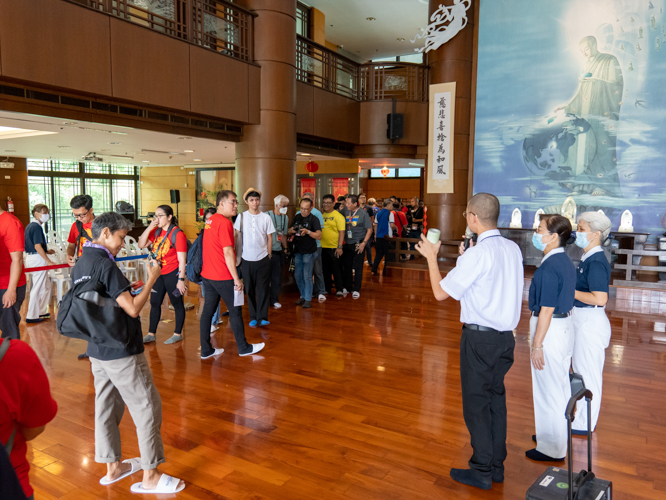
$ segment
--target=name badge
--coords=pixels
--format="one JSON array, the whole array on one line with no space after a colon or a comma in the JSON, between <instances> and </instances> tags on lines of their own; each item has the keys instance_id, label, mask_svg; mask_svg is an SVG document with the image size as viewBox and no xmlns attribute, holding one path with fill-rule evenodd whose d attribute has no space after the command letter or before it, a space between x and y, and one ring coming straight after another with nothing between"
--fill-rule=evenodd
<instances>
[{"instance_id":1,"label":"name badge","mask_svg":"<svg viewBox=\"0 0 666 500\"><path fill-rule=\"evenodd\" d=\"M277 237L277 241L280 242L282 242L283 236L281 233L278 233Z\"/></svg>"},{"instance_id":2,"label":"name badge","mask_svg":"<svg viewBox=\"0 0 666 500\"><path fill-rule=\"evenodd\" d=\"M347 238L351 238L350 239L352 238L352 233L351 229L347 231Z\"/></svg>"}]
</instances>

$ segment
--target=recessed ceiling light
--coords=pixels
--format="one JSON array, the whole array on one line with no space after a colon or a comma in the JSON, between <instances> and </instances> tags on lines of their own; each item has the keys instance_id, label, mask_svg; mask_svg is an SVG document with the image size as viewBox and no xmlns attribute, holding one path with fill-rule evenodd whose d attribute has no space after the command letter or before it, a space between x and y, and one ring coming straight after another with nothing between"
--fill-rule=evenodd
<instances>
[{"instance_id":1,"label":"recessed ceiling light","mask_svg":"<svg viewBox=\"0 0 666 500\"><path fill-rule=\"evenodd\" d=\"M307 153L300 153L301 156L311 156L311 154Z\"/></svg>"},{"instance_id":2,"label":"recessed ceiling light","mask_svg":"<svg viewBox=\"0 0 666 500\"><path fill-rule=\"evenodd\" d=\"M203 160L199 159L194 159L193 161L194 161L198 162Z\"/></svg>"},{"instance_id":3,"label":"recessed ceiling light","mask_svg":"<svg viewBox=\"0 0 666 500\"><path fill-rule=\"evenodd\" d=\"M187 149L183 151L186 153L192 153L195 151L193 150Z\"/></svg>"},{"instance_id":4,"label":"recessed ceiling light","mask_svg":"<svg viewBox=\"0 0 666 500\"><path fill-rule=\"evenodd\" d=\"M398 40L396 41L405 41L405 38L400 37L396 39Z\"/></svg>"},{"instance_id":5,"label":"recessed ceiling light","mask_svg":"<svg viewBox=\"0 0 666 500\"><path fill-rule=\"evenodd\" d=\"M145 163L149 163L149 161L145 160L141 162Z\"/></svg>"},{"instance_id":6,"label":"recessed ceiling light","mask_svg":"<svg viewBox=\"0 0 666 500\"><path fill-rule=\"evenodd\" d=\"M69 146L58 146L59 149L68 149L71 147Z\"/></svg>"},{"instance_id":7,"label":"recessed ceiling light","mask_svg":"<svg viewBox=\"0 0 666 500\"><path fill-rule=\"evenodd\" d=\"M109 145L120 145L123 143L117 142L108 142Z\"/></svg>"},{"instance_id":8,"label":"recessed ceiling light","mask_svg":"<svg viewBox=\"0 0 666 500\"><path fill-rule=\"evenodd\" d=\"M74 122L63 122L64 125L75 125L78 123Z\"/></svg>"},{"instance_id":9,"label":"recessed ceiling light","mask_svg":"<svg viewBox=\"0 0 666 500\"><path fill-rule=\"evenodd\" d=\"M16 152L16 150L5 150L5 152Z\"/></svg>"},{"instance_id":10,"label":"recessed ceiling light","mask_svg":"<svg viewBox=\"0 0 666 500\"><path fill-rule=\"evenodd\" d=\"M367 17L366 20L369 21L374 21L377 19L374 17Z\"/></svg>"},{"instance_id":11,"label":"recessed ceiling light","mask_svg":"<svg viewBox=\"0 0 666 500\"><path fill-rule=\"evenodd\" d=\"M189 140L193 138L191 137L180 137L177 139L184 140Z\"/></svg>"}]
</instances>

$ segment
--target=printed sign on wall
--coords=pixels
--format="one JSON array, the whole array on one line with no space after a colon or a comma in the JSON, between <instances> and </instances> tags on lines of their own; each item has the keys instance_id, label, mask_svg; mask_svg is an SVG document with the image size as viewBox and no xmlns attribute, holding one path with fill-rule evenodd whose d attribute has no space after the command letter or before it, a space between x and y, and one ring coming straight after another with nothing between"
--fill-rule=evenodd
<instances>
[{"instance_id":1,"label":"printed sign on wall","mask_svg":"<svg viewBox=\"0 0 666 500\"><path fill-rule=\"evenodd\" d=\"M429 138L427 176L427 193L453 193L453 177L454 173L453 152L453 143L455 108L455 96L456 84L455 82L430 85L429 98Z\"/></svg>"}]
</instances>

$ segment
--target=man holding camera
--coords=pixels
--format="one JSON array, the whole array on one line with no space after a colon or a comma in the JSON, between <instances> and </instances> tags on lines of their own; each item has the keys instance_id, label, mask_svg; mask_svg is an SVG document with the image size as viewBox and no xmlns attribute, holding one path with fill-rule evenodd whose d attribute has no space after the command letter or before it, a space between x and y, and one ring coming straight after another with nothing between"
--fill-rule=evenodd
<instances>
[{"instance_id":1,"label":"man holding camera","mask_svg":"<svg viewBox=\"0 0 666 500\"><path fill-rule=\"evenodd\" d=\"M301 295L295 305L300 305L304 308L310 308L313 288L313 270L314 262L317 257L317 240L320 240L322 234L319 219L312 214L313 204L311 198L303 198L300 204L300 211L294 218L292 225L288 230L288 234L292 236L291 240L294 244L295 278Z\"/></svg>"},{"instance_id":2,"label":"man holding camera","mask_svg":"<svg viewBox=\"0 0 666 500\"><path fill-rule=\"evenodd\" d=\"M350 195L347 199L345 203L346 208L342 213L346 220L345 231L345 244L343 250L343 274L345 290L352 290L352 297L357 300L360 296L360 291L362 282L363 270L363 264L365 253L365 248L372 236L372 224L367 212L359 206L357 195Z\"/></svg>"}]
</instances>

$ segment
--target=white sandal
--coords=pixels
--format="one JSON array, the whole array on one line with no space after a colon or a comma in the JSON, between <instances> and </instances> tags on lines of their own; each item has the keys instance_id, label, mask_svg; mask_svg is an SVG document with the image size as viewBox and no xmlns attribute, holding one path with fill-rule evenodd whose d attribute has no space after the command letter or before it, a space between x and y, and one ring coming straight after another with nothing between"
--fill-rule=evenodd
<instances>
[{"instance_id":1,"label":"white sandal","mask_svg":"<svg viewBox=\"0 0 666 500\"><path fill-rule=\"evenodd\" d=\"M114 480L110 481L106 481L105 476L99 480L101 485L109 485L121 480L141 470L141 464L139 458L128 459L123 461L122 463L127 463L131 464L131 470L127 471Z\"/></svg>"},{"instance_id":2,"label":"white sandal","mask_svg":"<svg viewBox=\"0 0 666 500\"><path fill-rule=\"evenodd\" d=\"M181 491L185 488L185 484L178 486L180 479L172 477L163 473L160 478L156 487L156 488L149 490L143 488L141 482L135 484L131 486L131 490L133 493L152 494L160 494L177 493Z\"/></svg>"}]
</instances>

